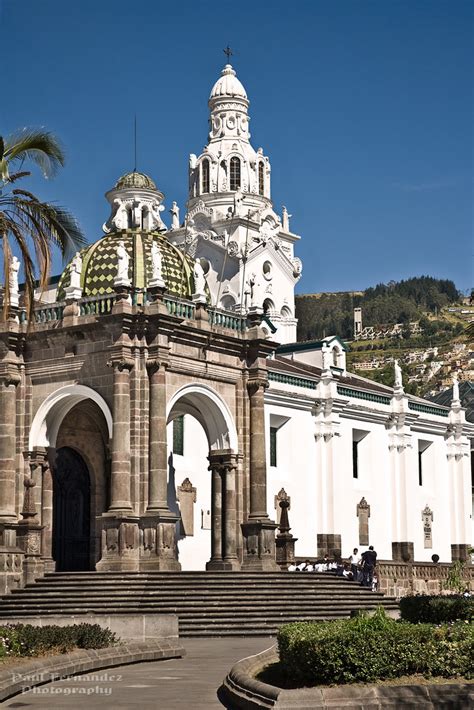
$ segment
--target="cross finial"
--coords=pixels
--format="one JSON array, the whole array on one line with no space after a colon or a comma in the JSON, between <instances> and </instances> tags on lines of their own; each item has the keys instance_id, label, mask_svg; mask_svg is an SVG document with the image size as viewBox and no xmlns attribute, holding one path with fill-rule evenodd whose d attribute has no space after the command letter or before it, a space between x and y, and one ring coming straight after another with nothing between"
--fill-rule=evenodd
<instances>
[{"instance_id":1,"label":"cross finial","mask_svg":"<svg viewBox=\"0 0 474 710\"><path fill-rule=\"evenodd\" d=\"M229 64L230 58L233 54L233 53L230 47L227 44L227 46L223 51L224 53L227 57L227 61Z\"/></svg>"}]
</instances>

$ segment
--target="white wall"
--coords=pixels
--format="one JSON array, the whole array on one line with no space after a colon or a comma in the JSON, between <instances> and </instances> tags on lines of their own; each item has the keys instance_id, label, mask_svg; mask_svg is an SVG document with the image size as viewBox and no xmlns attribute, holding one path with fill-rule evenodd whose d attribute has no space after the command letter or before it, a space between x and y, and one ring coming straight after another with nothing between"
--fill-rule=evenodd
<instances>
[{"instance_id":1,"label":"white wall","mask_svg":"<svg viewBox=\"0 0 474 710\"><path fill-rule=\"evenodd\" d=\"M203 428L195 418L189 415L184 416L184 439L183 456L173 455L174 478L175 490L187 476L196 490L196 502L194 506L194 535L183 537L178 534L178 547L179 559L183 570L204 570L211 554L211 532L201 528L201 510L211 511L211 473L208 469L209 463L208 459L209 449L206 435ZM167 428L168 452L172 452L173 434L173 426L171 422ZM176 504L177 511L180 505Z\"/></svg>"}]
</instances>

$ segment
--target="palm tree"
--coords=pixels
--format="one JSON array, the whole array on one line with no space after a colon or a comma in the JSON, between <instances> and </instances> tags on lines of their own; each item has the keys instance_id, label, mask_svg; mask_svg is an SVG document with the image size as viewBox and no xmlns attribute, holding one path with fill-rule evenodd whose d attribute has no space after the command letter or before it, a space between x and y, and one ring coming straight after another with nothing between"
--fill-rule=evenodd
<instances>
[{"instance_id":1,"label":"palm tree","mask_svg":"<svg viewBox=\"0 0 474 710\"><path fill-rule=\"evenodd\" d=\"M65 208L46 202L42 202L29 191L11 187L20 180L30 175L29 171L22 171L24 161L32 162L39 166L45 178L53 176L59 167L64 166L64 154L58 140L48 131L29 129L23 129L4 139L0 135L0 247L3 253L4 282L5 286L3 298L3 316L7 315L10 301L8 272L12 254L10 241L15 242L21 254L23 263L25 282L25 304L30 321L33 313L35 280L38 275L39 286L42 291L47 284L50 274L52 257L52 247L57 245L64 259L68 258L78 249L85 245L86 241L75 219Z\"/></svg>"}]
</instances>

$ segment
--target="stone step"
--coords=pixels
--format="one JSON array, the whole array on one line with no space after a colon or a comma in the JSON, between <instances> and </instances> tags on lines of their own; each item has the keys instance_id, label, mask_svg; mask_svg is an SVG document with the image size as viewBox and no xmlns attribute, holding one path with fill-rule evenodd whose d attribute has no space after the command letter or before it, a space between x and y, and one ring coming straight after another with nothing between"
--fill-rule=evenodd
<instances>
[{"instance_id":1,"label":"stone step","mask_svg":"<svg viewBox=\"0 0 474 710\"><path fill-rule=\"evenodd\" d=\"M28 619L34 616L90 614L92 622L95 614L113 613L120 614L172 613L178 616L180 623L180 633L184 636L204 636L273 635L282 624L292 621L332 619L348 617L353 610L372 609L380 605L390 609L398 609L396 602L346 579L327 573L292 574L279 572L273 573L192 572L186 573L85 573L51 573L35 583L0 599L0 617Z\"/></svg>"}]
</instances>

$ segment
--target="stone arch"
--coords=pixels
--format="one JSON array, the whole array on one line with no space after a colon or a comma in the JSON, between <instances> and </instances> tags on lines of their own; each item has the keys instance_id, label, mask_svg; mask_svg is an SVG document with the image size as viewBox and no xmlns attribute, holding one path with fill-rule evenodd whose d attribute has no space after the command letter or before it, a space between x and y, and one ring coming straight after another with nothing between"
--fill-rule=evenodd
<instances>
[{"instance_id":1,"label":"stone arch","mask_svg":"<svg viewBox=\"0 0 474 710\"><path fill-rule=\"evenodd\" d=\"M30 429L29 446L30 452L35 447L55 447L60 426L65 417L74 406L84 400L90 399L98 406L105 418L109 435L112 439L113 423L112 415L106 402L100 394L87 386L75 384L63 387L50 394L39 407L35 415Z\"/></svg>"},{"instance_id":2,"label":"stone arch","mask_svg":"<svg viewBox=\"0 0 474 710\"><path fill-rule=\"evenodd\" d=\"M229 450L237 454L238 446L237 431L231 414L227 405L217 392L207 385L197 384L190 384L182 387L175 393L168 404L167 411L167 423L178 416L189 414L196 418L202 426L208 439L210 451L216 451Z\"/></svg>"},{"instance_id":3,"label":"stone arch","mask_svg":"<svg viewBox=\"0 0 474 710\"><path fill-rule=\"evenodd\" d=\"M178 389L168 403L167 412L167 423L172 422L176 417L188 415L197 421L204 431L208 446L206 454L202 450L197 459L194 452L199 449L197 436L192 440L197 443L189 455L184 446L184 455L186 476L190 476L197 488L192 488L190 479L186 478L177 491L175 463L172 452L169 458L168 501L171 511L179 499L179 507L176 512L184 523L185 514L191 519L197 520L200 506L207 500L210 514L210 527L204 527L188 536L181 525L180 537L177 539L181 564L195 564L197 559L203 564L211 546L211 558L206 564L206 569L231 570L240 568L237 552L238 527L237 522L237 459L238 443L237 432L230 409L220 395L207 384L189 384ZM189 493L183 492L185 483L194 494L195 502L197 493L197 507L189 509ZM196 567L183 567L191 570Z\"/></svg>"}]
</instances>

